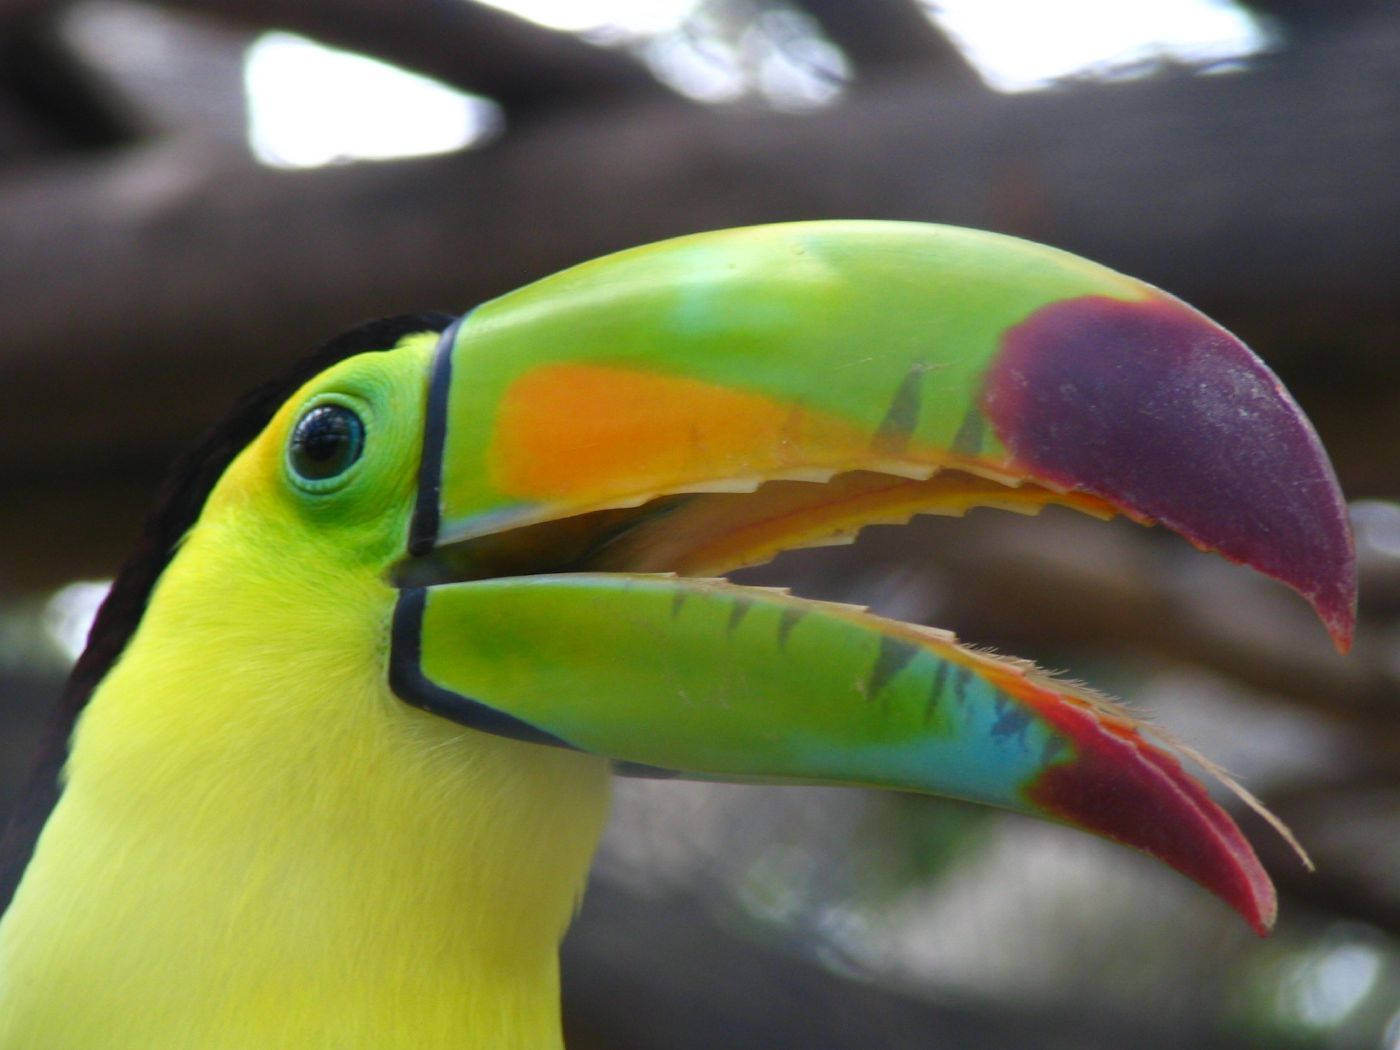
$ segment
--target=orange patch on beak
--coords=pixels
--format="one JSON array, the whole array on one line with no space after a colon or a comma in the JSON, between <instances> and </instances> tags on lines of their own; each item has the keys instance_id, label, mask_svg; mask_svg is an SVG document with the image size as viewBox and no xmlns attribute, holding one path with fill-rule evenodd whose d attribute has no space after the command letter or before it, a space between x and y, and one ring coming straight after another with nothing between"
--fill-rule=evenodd
<instances>
[{"instance_id":1,"label":"orange patch on beak","mask_svg":"<svg viewBox=\"0 0 1400 1050\"><path fill-rule=\"evenodd\" d=\"M499 489L521 499L580 502L680 490L712 482L780 476L789 471L846 469L870 461L871 435L846 422L756 394L693 379L598 365L558 364L535 369L514 382L502 401L491 456L492 478Z\"/></svg>"}]
</instances>

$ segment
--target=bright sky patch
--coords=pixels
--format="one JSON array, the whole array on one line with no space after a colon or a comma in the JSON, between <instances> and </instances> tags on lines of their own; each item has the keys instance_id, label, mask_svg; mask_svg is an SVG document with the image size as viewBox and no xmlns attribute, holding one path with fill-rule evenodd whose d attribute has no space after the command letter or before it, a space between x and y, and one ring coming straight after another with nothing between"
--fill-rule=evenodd
<instances>
[{"instance_id":1,"label":"bright sky patch","mask_svg":"<svg viewBox=\"0 0 1400 1050\"><path fill-rule=\"evenodd\" d=\"M259 161L275 167L304 168L354 160L383 159L448 152L465 147L491 133L498 121L492 103L364 56L329 48L291 33L274 32L261 35L248 50L244 73L248 110L250 148Z\"/></svg>"}]
</instances>

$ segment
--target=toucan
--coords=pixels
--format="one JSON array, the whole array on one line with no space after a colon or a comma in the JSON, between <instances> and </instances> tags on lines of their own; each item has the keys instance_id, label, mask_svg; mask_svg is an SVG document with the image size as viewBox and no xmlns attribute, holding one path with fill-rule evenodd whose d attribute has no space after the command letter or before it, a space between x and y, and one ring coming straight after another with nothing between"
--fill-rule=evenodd
<instances>
[{"instance_id":1,"label":"toucan","mask_svg":"<svg viewBox=\"0 0 1400 1050\"><path fill-rule=\"evenodd\" d=\"M821 221L707 232L624 251L568 269L454 317L428 313L378 321L332 341L247 397L179 466L94 622L28 794L7 835L0 934L0 1049L560 1047L558 945L581 895L616 773L754 782L852 784L957 797L1064 822L1148 852L1213 891L1262 933L1275 920L1275 891L1249 843L1164 736L1092 690L921 626L723 578L784 549L841 541L865 525L988 506L1031 512L1050 504L1157 524L1296 589L1343 649L1354 631L1354 547L1335 474L1310 424L1270 370L1234 336L1165 292L1064 252L1001 235L920 223Z\"/></svg>"}]
</instances>

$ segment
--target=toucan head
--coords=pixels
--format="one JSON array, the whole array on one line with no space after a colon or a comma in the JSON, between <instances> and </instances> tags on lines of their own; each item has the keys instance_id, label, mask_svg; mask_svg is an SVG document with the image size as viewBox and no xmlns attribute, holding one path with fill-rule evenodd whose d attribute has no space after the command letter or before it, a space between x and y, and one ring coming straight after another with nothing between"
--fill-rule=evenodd
<instances>
[{"instance_id":1,"label":"toucan head","mask_svg":"<svg viewBox=\"0 0 1400 1050\"><path fill-rule=\"evenodd\" d=\"M623 771L718 779L861 784L955 796L1067 822L1152 853L1217 893L1262 931L1274 920L1274 891L1247 841L1161 739L1111 702L1022 663L960 646L948 633L718 578L786 549L840 540L868 524L986 505L1031 511L1050 503L1167 526L1193 543L1279 579L1309 600L1340 647L1349 643L1354 613L1353 545L1336 479L1312 429L1272 373L1237 339L1174 297L1060 251L988 233L913 223L812 222L723 231L662 242L586 263L484 304L459 319L380 326L381 344L310 376L215 483L189 541L236 552L291 593L330 596L307 633L325 631L369 654L396 708L539 749L601 757Z\"/></svg>"}]
</instances>

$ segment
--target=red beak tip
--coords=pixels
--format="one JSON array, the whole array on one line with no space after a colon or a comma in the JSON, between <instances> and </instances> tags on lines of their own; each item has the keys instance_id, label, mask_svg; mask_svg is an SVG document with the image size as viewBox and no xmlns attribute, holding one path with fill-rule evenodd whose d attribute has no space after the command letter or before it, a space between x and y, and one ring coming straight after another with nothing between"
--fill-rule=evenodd
<instances>
[{"instance_id":1,"label":"red beak tip","mask_svg":"<svg viewBox=\"0 0 1400 1050\"><path fill-rule=\"evenodd\" d=\"M1330 618L1323 612L1323 619L1335 647L1340 654L1345 655L1349 653L1353 645L1355 626L1355 609L1354 605L1336 618Z\"/></svg>"},{"instance_id":2,"label":"red beak tip","mask_svg":"<svg viewBox=\"0 0 1400 1050\"><path fill-rule=\"evenodd\" d=\"M1271 935L1277 920L1277 900L1270 883L1268 897L1264 900L1251 901L1252 909L1240 912L1258 936L1267 937Z\"/></svg>"}]
</instances>

